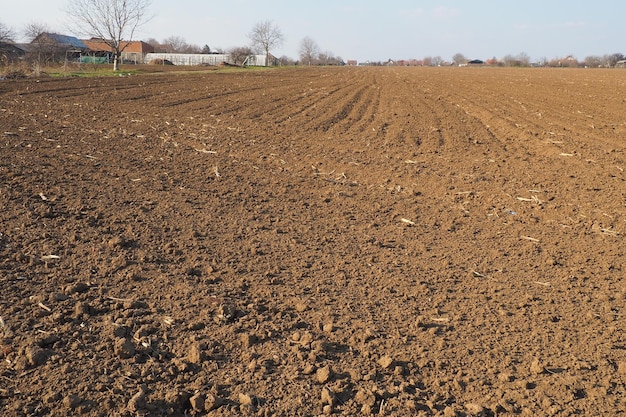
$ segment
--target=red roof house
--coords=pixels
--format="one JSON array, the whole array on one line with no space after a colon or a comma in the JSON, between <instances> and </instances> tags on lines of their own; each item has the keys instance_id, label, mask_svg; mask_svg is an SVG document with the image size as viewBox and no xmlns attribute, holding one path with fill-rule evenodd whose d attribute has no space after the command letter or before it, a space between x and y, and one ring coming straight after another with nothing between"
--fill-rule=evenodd
<instances>
[{"instance_id":1,"label":"red roof house","mask_svg":"<svg viewBox=\"0 0 626 417\"><path fill-rule=\"evenodd\" d=\"M144 63L144 59L146 54L155 52L154 47L147 43L142 41L122 41L121 46L123 49L121 59L123 61L137 63ZM83 42L92 52L101 54L104 53L111 54L115 51L102 39L96 38L92 38L88 40L83 40Z\"/></svg>"}]
</instances>

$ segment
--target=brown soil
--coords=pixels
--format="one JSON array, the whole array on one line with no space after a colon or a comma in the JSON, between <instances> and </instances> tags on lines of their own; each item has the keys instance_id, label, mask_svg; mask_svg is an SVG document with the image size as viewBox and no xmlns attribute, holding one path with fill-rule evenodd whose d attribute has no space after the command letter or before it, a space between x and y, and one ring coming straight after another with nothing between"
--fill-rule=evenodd
<instances>
[{"instance_id":1,"label":"brown soil","mask_svg":"<svg viewBox=\"0 0 626 417\"><path fill-rule=\"evenodd\" d=\"M626 411L626 290L623 267L626 226L625 72L608 70L343 68L158 75L89 79L0 81L0 415L9 416L300 415L616 415Z\"/></svg>"}]
</instances>

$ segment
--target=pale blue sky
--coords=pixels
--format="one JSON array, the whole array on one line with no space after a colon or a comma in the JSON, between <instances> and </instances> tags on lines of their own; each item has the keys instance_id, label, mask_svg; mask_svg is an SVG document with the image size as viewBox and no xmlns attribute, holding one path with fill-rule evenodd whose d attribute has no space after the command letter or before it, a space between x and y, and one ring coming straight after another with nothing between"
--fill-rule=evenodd
<instances>
[{"instance_id":1,"label":"pale blue sky","mask_svg":"<svg viewBox=\"0 0 626 417\"><path fill-rule=\"evenodd\" d=\"M280 27L285 37L284 45L272 52L278 56L298 57L299 42L306 36L313 38L320 48L344 59L375 60L420 58L439 55L448 61L458 51L467 57L485 59L524 52L534 59L560 57L571 54L581 60L587 56L620 52L626 54L626 42L623 20L626 15L626 0L573 1L569 0L413 0L306 0L153 0L151 10L154 18L142 28L135 38L141 39L154 38L161 40L170 36L181 36L189 43L225 49L250 43L247 35L256 22L270 20ZM58 32L73 34L64 23L66 0L21 0L3 8L0 21L20 32L28 22L45 22Z\"/></svg>"}]
</instances>

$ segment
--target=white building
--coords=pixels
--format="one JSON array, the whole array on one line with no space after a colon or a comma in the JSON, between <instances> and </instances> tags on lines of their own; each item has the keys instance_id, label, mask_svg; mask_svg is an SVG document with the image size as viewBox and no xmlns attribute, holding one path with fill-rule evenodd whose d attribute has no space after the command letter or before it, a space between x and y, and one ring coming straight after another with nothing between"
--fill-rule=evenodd
<instances>
[{"instance_id":1,"label":"white building","mask_svg":"<svg viewBox=\"0 0 626 417\"><path fill-rule=\"evenodd\" d=\"M234 63L229 54L193 54L171 53L148 53L145 58L145 62L149 63L153 61L168 61L175 65L188 66L203 66L201 65L216 66L225 63L230 64L234 64ZM243 65L250 66L266 66L266 56L264 55L250 55L245 61ZM276 66L276 59L270 55L271 64Z\"/></svg>"}]
</instances>

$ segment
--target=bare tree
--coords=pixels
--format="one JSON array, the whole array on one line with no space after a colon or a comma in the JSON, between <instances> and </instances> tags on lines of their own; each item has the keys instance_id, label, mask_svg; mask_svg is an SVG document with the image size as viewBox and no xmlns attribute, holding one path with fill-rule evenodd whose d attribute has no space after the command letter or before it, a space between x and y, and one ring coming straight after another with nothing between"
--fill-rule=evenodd
<instances>
[{"instance_id":1,"label":"bare tree","mask_svg":"<svg viewBox=\"0 0 626 417\"><path fill-rule=\"evenodd\" d=\"M15 50L11 47L4 47L0 45L0 66L7 64L18 58L17 47ZM0 22L0 44L6 43L14 43L16 34L11 28L7 26Z\"/></svg>"},{"instance_id":2,"label":"bare tree","mask_svg":"<svg viewBox=\"0 0 626 417\"><path fill-rule=\"evenodd\" d=\"M444 62L442 57L440 56L436 56L431 58L431 65L434 66L439 66L443 65Z\"/></svg>"},{"instance_id":3,"label":"bare tree","mask_svg":"<svg viewBox=\"0 0 626 417\"><path fill-rule=\"evenodd\" d=\"M15 31L1 22L0 23L0 42L6 42L13 43L15 39L16 35Z\"/></svg>"},{"instance_id":4,"label":"bare tree","mask_svg":"<svg viewBox=\"0 0 626 417\"><path fill-rule=\"evenodd\" d=\"M300 60L306 64L310 66L312 62L316 60L320 52L320 49L316 42L310 37L307 36L301 40L300 45L299 51L300 55Z\"/></svg>"},{"instance_id":5,"label":"bare tree","mask_svg":"<svg viewBox=\"0 0 626 417\"><path fill-rule=\"evenodd\" d=\"M521 66L526 67L530 66L530 63L531 59L529 55L524 52L520 52L522 53L518 54L517 58Z\"/></svg>"},{"instance_id":6,"label":"bare tree","mask_svg":"<svg viewBox=\"0 0 626 417\"><path fill-rule=\"evenodd\" d=\"M284 37L280 29L270 21L264 21L256 24L248 35L252 43L253 48L257 48L265 52L266 58L266 66L268 66L270 61L270 50L281 45L284 41Z\"/></svg>"},{"instance_id":7,"label":"bare tree","mask_svg":"<svg viewBox=\"0 0 626 417\"><path fill-rule=\"evenodd\" d=\"M466 57L461 53L456 53L452 58L453 63L457 65L465 64L467 61Z\"/></svg>"},{"instance_id":8,"label":"bare tree","mask_svg":"<svg viewBox=\"0 0 626 417\"><path fill-rule=\"evenodd\" d=\"M52 42L46 37L44 35L50 32L50 28L44 23L38 22L32 22L27 24L23 31L24 35L29 41L31 46L26 57L29 63L31 64L36 75L40 73L43 66L54 59L58 52L57 50L58 46L57 44Z\"/></svg>"},{"instance_id":9,"label":"bare tree","mask_svg":"<svg viewBox=\"0 0 626 417\"><path fill-rule=\"evenodd\" d=\"M128 41L132 40L135 30L149 19L147 12L152 0L69 0L68 14L79 30L90 36L102 39L112 50L114 57L114 71L119 70L119 61L124 50L128 45Z\"/></svg>"},{"instance_id":10,"label":"bare tree","mask_svg":"<svg viewBox=\"0 0 626 417\"><path fill-rule=\"evenodd\" d=\"M569 55L561 59L561 64L560 66L571 68L575 68L579 66L579 63L577 59L574 55Z\"/></svg>"},{"instance_id":11,"label":"bare tree","mask_svg":"<svg viewBox=\"0 0 626 417\"><path fill-rule=\"evenodd\" d=\"M179 36L171 36L165 39L164 39L161 45L166 49L168 53L184 53L188 54L197 53L202 53L202 48L197 45L187 43L185 39Z\"/></svg>"},{"instance_id":12,"label":"bare tree","mask_svg":"<svg viewBox=\"0 0 626 417\"><path fill-rule=\"evenodd\" d=\"M327 52L322 52L318 54L318 61L320 65L342 65L343 61L341 57L335 56L334 55L331 51L325 51Z\"/></svg>"},{"instance_id":13,"label":"bare tree","mask_svg":"<svg viewBox=\"0 0 626 417\"><path fill-rule=\"evenodd\" d=\"M202 48L196 45L191 44L187 43L185 39L179 36L171 36L165 39L164 39L161 45L166 48L168 53L201 53Z\"/></svg>"},{"instance_id":14,"label":"bare tree","mask_svg":"<svg viewBox=\"0 0 626 417\"><path fill-rule=\"evenodd\" d=\"M508 67L517 67L521 66L521 64L518 59L518 58L510 54L507 54L503 59L504 65Z\"/></svg>"},{"instance_id":15,"label":"bare tree","mask_svg":"<svg viewBox=\"0 0 626 417\"><path fill-rule=\"evenodd\" d=\"M166 52L166 46L161 44L156 38L151 37L142 41L152 46L157 53L162 53Z\"/></svg>"},{"instance_id":16,"label":"bare tree","mask_svg":"<svg viewBox=\"0 0 626 417\"><path fill-rule=\"evenodd\" d=\"M626 56L620 53L614 53L609 55L606 59L607 65L610 67L615 67L618 61L620 61L626 59Z\"/></svg>"},{"instance_id":17,"label":"bare tree","mask_svg":"<svg viewBox=\"0 0 626 417\"><path fill-rule=\"evenodd\" d=\"M39 38L41 34L47 33L51 31L47 24L39 22L31 22L24 27L23 32L24 35L29 42L35 42L37 38Z\"/></svg>"},{"instance_id":18,"label":"bare tree","mask_svg":"<svg viewBox=\"0 0 626 417\"><path fill-rule=\"evenodd\" d=\"M231 49L229 53L231 59L235 65L243 65L248 57L253 54L252 48L245 46L241 47L236 47Z\"/></svg>"},{"instance_id":19,"label":"bare tree","mask_svg":"<svg viewBox=\"0 0 626 417\"><path fill-rule=\"evenodd\" d=\"M194 54L199 54L203 53L203 48L198 45L194 44L187 44L185 49L184 49L183 53Z\"/></svg>"},{"instance_id":20,"label":"bare tree","mask_svg":"<svg viewBox=\"0 0 626 417\"><path fill-rule=\"evenodd\" d=\"M280 65L285 66L292 66L296 64L296 61L292 58L286 55L284 55L279 58L280 64Z\"/></svg>"},{"instance_id":21,"label":"bare tree","mask_svg":"<svg viewBox=\"0 0 626 417\"><path fill-rule=\"evenodd\" d=\"M324 52L320 52L318 55L318 60L320 65L328 65L329 62L332 57L332 52L326 51Z\"/></svg>"},{"instance_id":22,"label":"bare tree","mask_svg":"<svg viewBox=\"0 0 626 417\"><path fill-rule=\"evenodd\" d=\"M160 44L167 49L167 53L179 53L183 51L187 48L187 43L183 37L177 36L171 36L164 39Z\"/></svg>"},{"instance_id":23,"label":"bare tree","mask_svg":"<svg viewBox=\"0 0 626 417\"><path fill-rule=\"evenodd\" d=\"M603 66L602 65L602 57L598 56L589 56L585 57L584 62L585 67L591 68L595 68Z\"/></svg>"}]
</instances>

